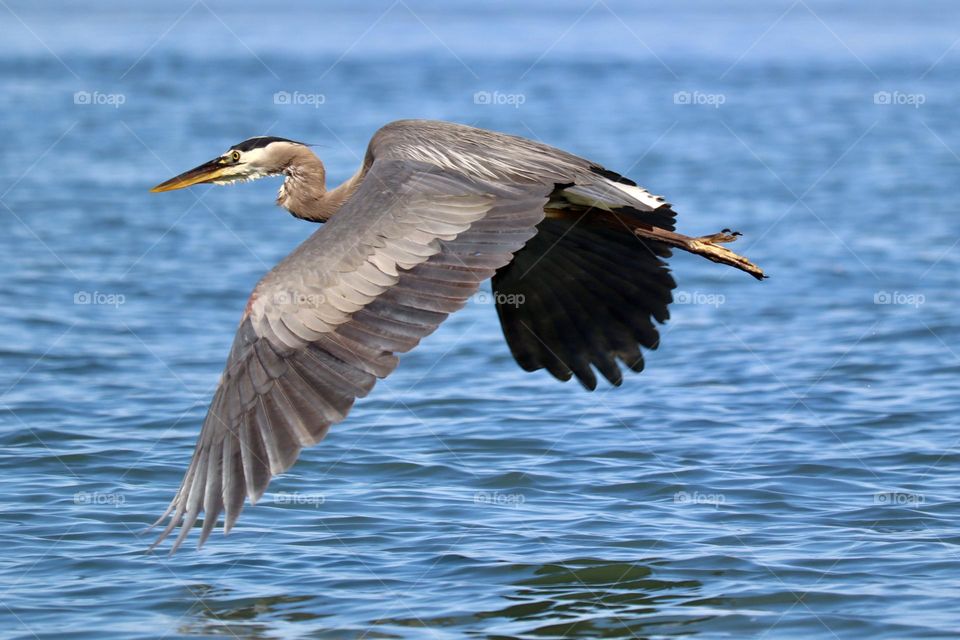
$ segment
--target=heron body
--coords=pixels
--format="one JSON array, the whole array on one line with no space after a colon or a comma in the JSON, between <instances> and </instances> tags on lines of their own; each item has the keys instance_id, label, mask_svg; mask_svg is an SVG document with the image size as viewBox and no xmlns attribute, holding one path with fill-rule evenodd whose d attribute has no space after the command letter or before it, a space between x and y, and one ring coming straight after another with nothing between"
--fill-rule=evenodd
<instances>
[{"instance_id":1,"label":"heron body","mask_svg":"<svg viewBox=\"0 0 960 640\"><path fill-rule=\"evenodd\" d=\"M316 444L380 378L388 376L398 364L397 354L409 351L471 297L485 280L492 279L498 316L512 355L525 371L544 369L561 381L576 377L587 390L597 387L597 372L615 386L622 382L621 367L642 371L643 350L659 347L658 323L666 322L675 283L665 262L675 247L762 277L761 269L720 245L736 238L730 231L696 239L674 232L674 212L665 200L595 163L535 141L446 122L409 120L390 123L374 134L359 171L343 184L327 191L323 164L306 145L279 137L258 137L238 144L219 157L153 188L158 192L209 182L224 184L270 176L284 177L276 202L298 218L325 223L257 283L247 305L181 487L160 521L169 520L157 543L180 526L172 551L176 551L202 512L201 546L224 512L224 532L230 531L247 499L255 504L272 478L294 464L302 448Z\"/></svg>"}]
</instances>

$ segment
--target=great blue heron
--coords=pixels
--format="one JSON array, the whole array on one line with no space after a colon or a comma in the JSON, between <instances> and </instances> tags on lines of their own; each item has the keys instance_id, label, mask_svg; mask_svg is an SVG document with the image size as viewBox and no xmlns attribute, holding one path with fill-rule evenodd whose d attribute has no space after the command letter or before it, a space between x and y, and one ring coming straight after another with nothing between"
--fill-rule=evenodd
<instances>
[{"instance_id":1,"label":"great blue heron","mask_svg":"<svg viewBox=\"0 0 960 640\"><path fill-rule=\"evenodd\" d=\"M409 120L390 123L374 134L358 173L333 190L326 190L324 165L307 145L279 137L255 137L234 146L220 156L153 188L156 193L203 183L226 184L276 175L285 176L276 201L296 217L325 224L261 279L251 294L181 487L157 524L170 517L155 545L181 526L171 552L176 551L203 511L201 546L225 510L224 533L232 528L248 496L254 505L273 477L292 466L302 448L318 443L331 425L344 419L352 404L397 367L397 354L412 349L491 278L498 315L513 358L528 372L544 368L561 381L575 376L590 391L596 387L594 368L614 385L622 383L619 362L637 372L644 368L640 346L655 350L660 337L653 321L665 322L675 283L664 261L674 247L735 267L762 279L761 269L720 245L740 235L729 231L695 239L674 232L674 213L669 204L621 175L566 152L526 139L446 122Z\"/></svg>"}]
</instances>

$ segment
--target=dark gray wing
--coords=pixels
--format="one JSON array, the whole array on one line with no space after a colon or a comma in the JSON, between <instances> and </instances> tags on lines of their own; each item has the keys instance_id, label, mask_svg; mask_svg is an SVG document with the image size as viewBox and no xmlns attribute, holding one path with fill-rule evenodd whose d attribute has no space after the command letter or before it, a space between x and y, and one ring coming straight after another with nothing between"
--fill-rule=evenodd
<instances>
[{"instance_id":1,"label":"dark gray wing","mask_svg":"<svg viewBox=\"0 0 960 640\"><path fill-rule=\"evenodd\" d=\"M590 391L597 387L595 368L613 385L622 383L621 363L637 373L643 369L644 361L640 348L657 349L660 338L656 323L667 321L675 282L665 262L671 251L662 244L636 237L625 229L591 224L577 217L544 219L538 227L538 233L515 256L512 262L498 270L493 279L494 297L505 338L515 359L524 370L532 371L544 368L560 380L569 380L573 375Z\"/></svg>"},{"instance_id":2,"label":"dark gray wing","mask_svg":"<svg viewBox=\"0 0 960 640\"><path fill-rule=\"evenodd\" d=\"M262 279L253 292L180 489L159 522L169 519L157 543L181 526L173 550L177 549L202 512L201 545L213 529L220 513L225 512L225 533L233 526L248 496L252 504L262 495L271 478L292 466L302 448L318 443L331 425L343 419L356 398L367 395L377 379L387 376L397 365L396 353L408 351L475 293L480 283L493 275L534 234L552 185L493 184L419 162L386 160L373 163L358 190L335 216Z\"/></svg>"},{"instance_id":3,"label":"dark gray wing","mask_svg":"<svg viewBox=\"0 0 960 640\"><path fill-rule=\"evenodd\" d=\"M631 230L640 225L673 231L675 214L667 202L628 179L591 161L536 141L446 122L411 120L392 123L376 134L370 146L378 155L416 159L487 180L554 184L546 219L539 224L537 234L493 279L496 305L503 331L514 358L527 371L544 368L563 381L575 376L588 390L596 387L594 368L615 385L623 381L619 362L636 372L644 368L640 346L655 350L660 341L655 322L665 322L675 283L664 260L672 254L665 244L636 236ZM609 225L611 219L623 222Z\"/></svg>"},{"instance_id":4,"label":"dark gray wing","mask_svg":"<svg viewBox=\"0 0 960 640\"><path fill-rule=\"evenodd\" d=\"M493 279L494 297L504 334L515 360L527 371L544 368L563 381L575 376L588 390L597 387L595 369L616 386L623 380L619 363L639 372L644 364L640 347L656 349L660 338L655 322L666 322L675 282L664 262L672 253L663 243L637 237L630 229L639 224L673 231L675 214L669 204L632 181L593 162L539 142L451 123L416 120L393 122L376 135L371 146L381 154L420 159L463 173L491 180L556 184L547 207L549 216L538 225L538 232Z\"/></svg>"}]
</instances>

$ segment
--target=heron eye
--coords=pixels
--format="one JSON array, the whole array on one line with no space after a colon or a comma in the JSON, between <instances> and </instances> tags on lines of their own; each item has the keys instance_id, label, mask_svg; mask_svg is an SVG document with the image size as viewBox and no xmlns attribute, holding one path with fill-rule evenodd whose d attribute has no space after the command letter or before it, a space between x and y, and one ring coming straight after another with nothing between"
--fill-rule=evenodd
<instances>
[{"instance_id":1,"label":"heron eye","mask_svg":"<svg viewBox=\"0 0 960 640\"><path fill-rule=\"evenodd\" d=\"M239 162L241 155L239 151L234 150L231 155L231 158L233 162Z\"/></svg>"}]
</instances>

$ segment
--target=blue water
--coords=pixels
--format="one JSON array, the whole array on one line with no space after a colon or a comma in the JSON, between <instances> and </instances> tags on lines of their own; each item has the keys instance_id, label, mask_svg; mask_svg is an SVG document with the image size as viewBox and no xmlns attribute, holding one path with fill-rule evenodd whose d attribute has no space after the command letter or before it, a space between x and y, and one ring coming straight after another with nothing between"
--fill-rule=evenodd
<instances>
[{"instance_id":1,"label":"blue water","mask_svg":"<svg viewBox=\"0 0 960 640\"><path fill-rule=\"evenodd\" d=\"M424 638L673 637L864 638L951 637L960 629L960 450L959 191L960 159L957 5L949 2L492 2L460 7L448 2L295 3L276 8L250 1L141 2L0 2L0 338L0 636L14 638ZM682 230L695 235L731 226L746 234L737 247L772 275L765 283L685 254L673 258L678 302L644 373L592 394L513 364L491 305L478 298L403 359L400 367L243 515L235 532L173 555L145 555L144 527L159 515L179 483L247 296L258 278L312 230L273 206L276 182L150 195L147 188L251 135L269 133L317 143L332 182L349 177L377 127L404 116L449 119L542 139L628 174L674 203ZM496 104L476 104L475 93L488 92ZM298 104L276 104L278 91Z\"/></svg>"}]
</instances>

